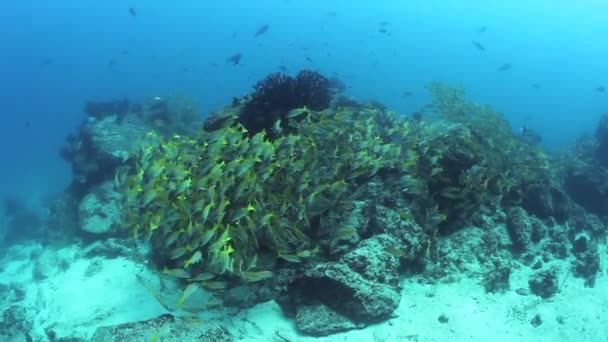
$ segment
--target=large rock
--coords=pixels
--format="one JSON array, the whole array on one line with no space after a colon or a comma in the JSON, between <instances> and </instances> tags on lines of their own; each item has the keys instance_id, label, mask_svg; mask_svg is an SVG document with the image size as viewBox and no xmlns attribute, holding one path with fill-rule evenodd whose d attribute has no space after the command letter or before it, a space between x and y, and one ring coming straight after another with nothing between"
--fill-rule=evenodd
<instances>
[{"instance_id":1,"label":"large rock","mask_svg":"<svg viewBox=\"0 0 608 342\"><path fill-rule=\"evenodd\" d=\"M388 252L396 241L389 236L382 234L363 241L359 246L336 262L326 262L313 265L294 277L284 293L277 299L288 313L296 317L298 328L305 333L320 336L364 326L388 318L398 306L401 297L398 279L399 257Z\"/></svg>"},{"instance_id":2,"label":"large rock","mask_svg":"<svg viewBox=\"0 0 608 342\"><path fill-rule=\"evenodd\" d=\"M234 339L232 335L225 327L217 325L202 324L192 324L192 322L184 318L176 317L169 314L165 314L153 319L142 321L98 328L91 339L91 342L129 342L152 341L177 342L188 341L215 342L232 342Z\"/></svg>"},{"instance_id":3,"label":"large rock","mask_svg":"<svg viewBox=\"0 0 608 342\"><path fill-rule=\"evenodd\" d=\"M147 124L136 114L126 114L123 118L115 115L105 116L100 119L90 117L81 127L78 135L70 135L61 151L62 157L71 164L74 178L71 190L82 197L92 187L113 178L117 167L125 162L131 152L136 151L142 138L152 128Z\"/></svg>"},{"instance_id":4,"label":"large rock","mask_svg":"<svg viewBox=\"0 0 608 342\"><path fill-rule=\"evenodd\" d=\"M102 234L115 236L123 234L122 226L124 220L121 203L122 199L121 194L114 190L114 186L112 182L105 182L100 185L93 188L88 194L84 196L79 205L79 226L85 232L98 235Z\"/></svg>"},{"instance_id":5,"label":"large rock","mask_svg":"<svg viewBox=\"0 0 608 342\"><path fill-rule=\"evenodd\" d=\"M0 341L33 341L32 335L30 335L33 325L28 319L30 316L23 307L15 305L6 308L0 317Z\"/></svg>"},{"instance_id":6,"label":"large rock","mask_svg":"<svg viewBox=\"0 0 608 342\"><path fill-rule=\"evenodd\" d=\"M507 227L514 247L518 250L525 250L528 245L530 244L532 235L532 223L530 218L527 212L523 208L519 207L512 207L508 212L508 222Z\"/></svg>"}]
</instances>

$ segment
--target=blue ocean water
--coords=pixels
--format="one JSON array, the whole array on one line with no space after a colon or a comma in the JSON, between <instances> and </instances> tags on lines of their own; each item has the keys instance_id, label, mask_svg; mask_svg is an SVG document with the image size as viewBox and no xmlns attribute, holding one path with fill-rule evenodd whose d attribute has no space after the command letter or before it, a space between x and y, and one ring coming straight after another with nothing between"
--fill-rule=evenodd
<instances>
[{"instance_id":1,"label":"blue ocean water","mask_svg":"<svg viewBox=\"0 0 608 342\"><path fill-rule=\"evenodd\" d=\"M0 15L0 40L3 46L0 56L0 101L2 108L0 115L0 195L15 194L35 202L51 193L59 191L70 181L70 171L57 153L66 135L74 130L83 118L81 110L86 100L128 98L136 100L148 96L178 92L191 96L205 113L227 104L233 96L248 92L255 81L282 65L292 72L307 67L338 76L350 87L348 93L363 99L377 99L396 111L406 114L419 110L428 99L424 87L431 79L464 84L472 99L489 104L501 112L517 127L526 125L540 132L547 147L553 149L568 145L580 132L592 131L599 115L606 110L606 94L594 90L608 81L607 45L602 43L608 32L604 14L608 6L603 1L374 1L202 1L186 0L175 2L157 1L4 1ZM235 67L225 60L236 52L243 55L242 62ZM269 32L256 38L253 33L263 24L269 24ZM512 69L504 72L495 71L504 63L511 63ZM471 41L482 43L486 51L475 48ZM136 16L130 15L129 7L135 8Z\"/></svg>"},{"instance_id":2,"label":"blue ocean water","mask_svg":"<svg viewBox=\"0 0 608 342\"><path fill-rule=\"evenodd\" d=\"M339 78L347 87L346 94L362 100L376 100L397 113L408 116L423 109L432 100L425 86L434 80L464 86L470 100L490 105L506 117L516 132L525 127L540 133L544 150L558 154L583 134L593 134L603 113L608 113L608 46L603 42L608 35L607 2L598 0L556 1L338 0L273 0L179 1L139 0L126 1L25 0L4 2L0 8L0 205L0 258L12 242L4 244L4 212L17 211L10 226L24 229L44 227L49 204L74 180L69 164L58 154L69 134L76 134L86 116L82 110L87 101L110 101L125 98L136 102L177 93L191 98L202 116L231 103L233 98L250 92L257 81L278 70L293 75L305 68ZM531 306L545 317L544 333L563 326L573 335L582 326L592 335L606 326L593 310L606 303L597 303L588 310L567 306L574 302L588 304L589 300L568 301L567 296L601 297L579 278L584 275L604 286L597 243L603 256L605 222L584 213L555 224L554 215L544 223L563 246L562 273L547 271L556 281L553 290L563 296ZM84 281L99 272L126 279L145 267L119 259L97 264L96 255L81 258L51 257L36 242L23 244L22 255L13 252L0 267L0 293L8 293L6 303L29 299L22 307L39 309L39 300L33 300L38 289L19 292L11 287L38 282L52 289L64 289L62 280ZM484 287L477 283L461 286L461 296L433 292L420 283L405 290L404 300L412 311L434 301L435 306L409 325L435 329L428 321L453 322L466 315L471 323L490 311L476 310L479 301L458 312L459 299L480 298L469 294ZM503 298L488 296L491 306L500 301L516 317L517 305L532 302L527 279L518 274ZM122 292L125 297L150 298L148 309L137 310L152 317L166 312L154 302L145 283L110 283L108 298ZM512 271L536 271L540 262L534 254L546 246L539 244L522 258L517 250L511 262L525 265ZM590 205L604 195L603 188L574 178L573 187L581 186L580 196L600 194L580 203ZM61 276L36 274L43 263L54 260ZM560 190L550 194L551 215L566 196ZM475 254L476 240L454 234L464 242L463 253ZM520 210L502 213L504 226L528 212ZM526 336L534 336L531 313L520 325L531 329ZM499 336L517 336L501 325ZM48 301L62 312L73 307ZM471 336L465 325L452 330ZM540 267L549 268L551 260L545 255ZM566 326L560 320L563 313L571 315ZM62 293L48 291L46 296L60 298ZM608 150L600 148L594 157L601 157ZM409 319L409 312L401 313L402 323ZM539 203L544 201L545 192L539 190ZM96 285L78 294L97 291ZM559 235L558 225L570 234ZM129 256L131 244L121 251ZM385 251L398 256L403 250ZM439 307L451 315L436 312ZM229 59L240 55L238 63ZM89 231L79 237L90 238Z\"/></svg>"}]
</instances>

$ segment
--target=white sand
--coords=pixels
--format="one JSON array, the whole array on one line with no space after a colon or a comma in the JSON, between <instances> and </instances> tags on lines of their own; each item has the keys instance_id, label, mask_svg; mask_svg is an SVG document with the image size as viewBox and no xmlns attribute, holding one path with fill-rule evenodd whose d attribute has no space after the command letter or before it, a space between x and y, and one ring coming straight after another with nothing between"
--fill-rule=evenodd
<instances>
[{"instance_id":1,"label":"white sand","mask_svg":"<svg viewBox=\"0 0 608 342\"><path fill-rule=\"evenodd\" d=\"M403 298L392 319L363 329L322 338L305 337L297 332L294 322L285 318L276 302L264 303L231 317L225 317L225 323L235 336L243 341L281 341L276 335L278 332L292 341L606 341L608 339L608 278L604 272L599 274L594 288L584 288L584 280L571 276L566 279L559 294L546 301L534 295L523 296L514 291L521 287L528 288L527 282L532 272L527 266L513 271L510 291L503 294L486 294L478 280L469 279L451 284L424 285L417 282L416 278L403 279ZM20 304L30 310L35 327L33 334L40 337L45 336L44 329L52 325L59 337L67 335L90 337L97 327L149 319L167 312L136 279L135 274L148 272L145 266L123 258L102 260L101 258L74 260L65 270L57 270L57 274L38 283L32 279L32 262L29 260L30 253L42 247L36 245L16 246L9 250L3 262L4 270L0 273L0 283L8 284L15 281L26 289L26 297ZM101 264L100 271L90 277L83 276L90 263L98 259ZM65 260L73 260L76 247L69 247L56 252ZM540 313L543 323L539 327L532 326L530 320ZM449 319L447 323L439 323L438 317L443 314ZM601 247L600 255L606 256L605 248ZM568 262L562 261L562 267L567 267Z\"/></svg>"}]
</instances>

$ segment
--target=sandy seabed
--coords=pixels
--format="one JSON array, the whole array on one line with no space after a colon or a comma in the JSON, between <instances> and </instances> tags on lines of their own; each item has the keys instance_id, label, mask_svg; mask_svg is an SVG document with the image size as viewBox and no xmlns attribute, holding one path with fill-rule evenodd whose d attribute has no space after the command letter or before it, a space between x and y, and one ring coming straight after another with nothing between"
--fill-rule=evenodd
<instances>
[{"instance_id":1,"label":"sandy seabed","mask_svg":"<svg viewBox=\"0 0 608 342\"><path fill-rule=\"evenodd\" d=\"M272 301L229 315L220 310L202 313L196 324L224 324L237 340L247 341L386 341L608 341L608 277L604 271L599 272L594 288L584 287L584 280L570 276L564 277L558 294L547 300L531 294L521 295L514 290L527 287L532 271L528 266L513 269L510 290L503 293L486 293L479 280L465 279L452 283L422 284L416 276L402 279L403 295L400 305L390 320L361 329L324 337L309 337L298 333L294 321L284 316L278 304ZM90 339L98 327L151 319L168 312L137 279L136 274L154 277L153 273L146 264L122 257L111 259L97 257L83 258L78 246L72 245L51 251L62 261L55 269L45 270L42 279L31 256L40 254L43 247L34 243L11 246L4 251L0 264L0 283L19 290L23 293L17 300L13 294L0 299L0 312L12 305L19 305L25 308L33 327L30 333L37 342L47 340L45 329L51 328L60 336L74 336ZM565 270L569 267L569 260L559 260L556 265ZM538 314L542 323L535 326L531 322ZM602 244L600 254L605 260L606 248Z\"/></svg>"}]
</instances>

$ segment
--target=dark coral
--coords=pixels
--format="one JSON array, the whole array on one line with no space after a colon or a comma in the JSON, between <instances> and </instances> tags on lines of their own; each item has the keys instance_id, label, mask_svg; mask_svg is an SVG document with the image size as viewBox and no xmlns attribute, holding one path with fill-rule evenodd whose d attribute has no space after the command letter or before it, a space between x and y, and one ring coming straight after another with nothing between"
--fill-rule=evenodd
<instances>
[{"instance_id":1,"label":"dark coral","mask_svg":"<svg viewBox=\"0 0 608 342\"><path fill-rule=\"evenodd\" d=\"M572 250L576 259L573 263L573 268L576 275L585 278L585 286L589 287L593 287L595 283L595 278L600 269L600 260L597 243L584 236L581 236L572 242Z\"/></svg>"},{"instance_id":2,"label":"dark coral","mask_svg":"<svg viewBox=\"0 0 608 342\"><path fill-rule=\"evenodd\" d=\"M328 108L331 99L329 81L324 76L317 72L309 70L302 70L295 78L281 73L274 73L259 81L254 87L255 91L251 94L249 99L243 107L239 115L239 120L248 130L252 134L265 130L271 134L276 133L271 130L277 121L281 120L281 128L288 127L288 122L287 114L290 110L306 106L314 110L322 110Z\"/></svg>"},{"instance_id":3,"label":"dark coral","mask_svg":"<svg viewBox=\"0 0 608 342\"><path fill-rule=\"evenodd\" d=\"M491 270L484 275L483 282L484 287L487 293L499 293L507 291L510 287L510 280L511 270L510 266L502 265L498 262L497 262L494 269Z\"/></svg>"},{"instance_id":4,"label":"dark coral","mask_svg":"<svg viewBox=\"0 0 608 342\"><path fill-rule=\"evenodd\" d=\"M507 226L509 234L513 243L514 248L520 251L525 250L531 241L532 229L532 224L527 212L523 208L519 207L512 207L508 212L508 222Z\"/></svg>"},{"instance_id":5,"label":"dark coral","mask_svg":"<svg viewBox=\"0 0 608 342\"><path fill-rule=\"evenodd\" d=\"M295 93L299 105L294 108L305 106L318 111L323 110L329 107L330 98L329 87L329 80L319 73L311 70L306 69L301 71L300 71L295 80Z\"/></svg>"},{"instance_id":6,"label":"dark coral","mask_svg":"<svg viewBox=\"0 0 608 342\"><path fill-rule=\"evenodd\" d=\"M531 292L545 299L554 296L559 290L558 270L554 268L549 269L537 272L529 281L529 285Z\"/></svg>"}]
</instances>

